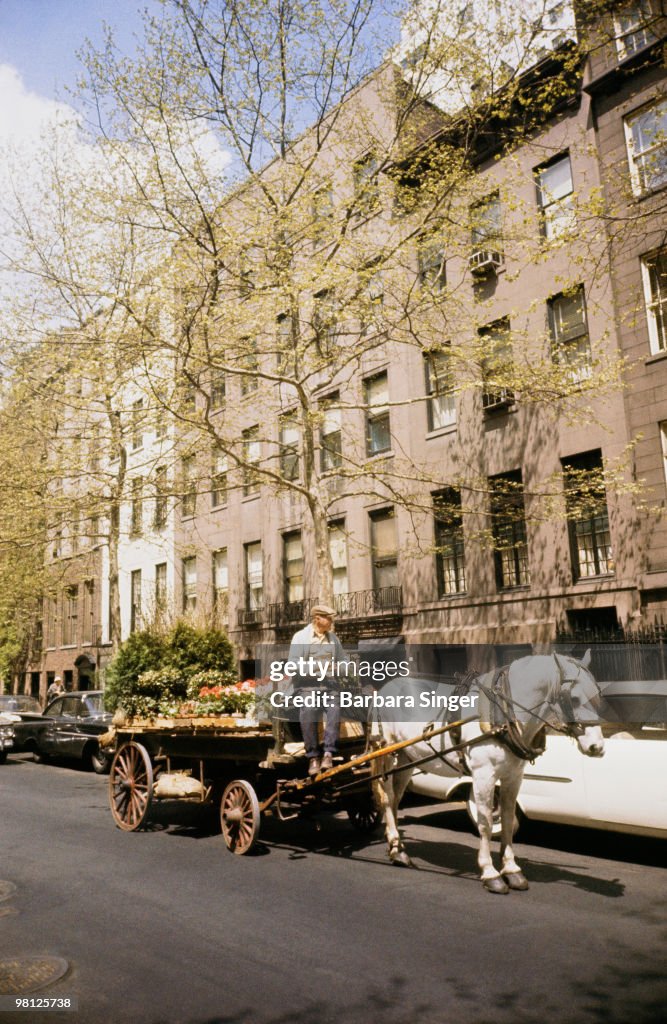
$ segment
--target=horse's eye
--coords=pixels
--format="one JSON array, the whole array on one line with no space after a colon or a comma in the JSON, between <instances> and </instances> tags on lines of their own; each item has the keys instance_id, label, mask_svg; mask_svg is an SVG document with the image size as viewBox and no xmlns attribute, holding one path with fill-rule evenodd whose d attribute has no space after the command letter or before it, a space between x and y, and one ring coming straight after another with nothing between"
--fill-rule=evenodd
<instances>
[{"instance_id":1,"label":"horse's eye","mask_svg":"<svg viewBox=\"0 0 667 1024\"><path fill-rule=\"evenodd\" d=\"M571 701L573 708L578 708L581 704L581 700L579 697L573 696L571 699Z\"/></svg>"}]
</instances>

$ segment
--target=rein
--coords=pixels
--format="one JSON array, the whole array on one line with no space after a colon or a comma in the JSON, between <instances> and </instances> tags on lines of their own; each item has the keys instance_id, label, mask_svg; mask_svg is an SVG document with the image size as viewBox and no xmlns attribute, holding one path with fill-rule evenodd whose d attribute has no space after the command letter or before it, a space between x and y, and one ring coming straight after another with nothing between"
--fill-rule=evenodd
<instances>
[{"instance_id":1,"label":"rein","mask_svg":"<svg viewBox=\"0 0 667 1024\"><path fill-rule=\"evenodd\" d=\"M512 695L509 689L509 666L505 666L496 673L492 688L486 687L477 677L476 682L479 689L485 694L491 706L500 712L501 720L498 724L501 731L496 737L503 743L518 757L532 763L544 751L546 743L545 727L551 727L555 731L573 738L583 736L586 726L576 720L572 699L571 692L578 679L579 671L574 679L566 679L561 665L554 654L554 659L559 676L554 693L547 696L545 703L547 707L558 707L566 721L566 724L553 723L534 708L528 708L519 703ZM520 723L516 721L515 710L517 708L541 722L543 726L538 732L532 746L524 742Z\"/></svg>"}]
</instances>

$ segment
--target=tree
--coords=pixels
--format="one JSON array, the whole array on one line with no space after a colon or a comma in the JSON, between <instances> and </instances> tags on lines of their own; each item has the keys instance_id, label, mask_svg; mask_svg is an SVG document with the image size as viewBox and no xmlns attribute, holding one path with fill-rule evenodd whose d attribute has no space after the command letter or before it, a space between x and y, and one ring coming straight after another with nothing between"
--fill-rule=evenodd
<instances>
[{"instance_id":1,"label":"tree","mask_svg":"<svg viewBox=\"0 0 667 1024\"><path fill-rule=\"evenodd\" d=\"M471 12L469 22L452 27L451 3L415 4L398 51L388 48L397 12L366 0L229 4L197 0L165 0L163 17L146 21L145 46L134 61L119 56L110 36L102 52L85 51L85 84L94 139L104 167L82 191L61 188L56 248L35 245L32 216L22 217L27 263L69 311L82 375L92 374L102 401L113 477L99 493L109 509L111 551L117 550L116 514L127 495L123 440L125 382L139 370L150 408L163 408L178 426L180 454L213 450L226 459L237 487L295 494L313 533L322 601L334 597L328 523L343 499L377 494L419 516L432 511L431 491L443 488L443 467L397 446L391 420L419 403L446 419L448 399L478 411L480 391L489 407L519 400L527 437L537 437L565 415L600 418L600 399L620 388L622 366L607 330L580 348L544 325L536 331L536 302L512 312L511 328L494 318L493 265L517 276L530 264L567 254L567 270L559 263L561 307L576 319L578 282L604 264L606 239L601 197L593 183L564 201L544 183L540 232L531 207L512 184L524 176L523 149L530 146L546 169L563 140L551 131L577 103L584 52L570 38L536 64L536 49L545 39L547 4L501 3L495 22ZM467 515L477 536L494 541L487 466L472 416L445 474L458 499L440 511ZM429 388L386 395L379 369L392 356L424 363ZM534 478L526 509L537 521L558 508L567 515L552 459L546 473ZM501 217L485 168L503 164ZM470 289L471 242L488 264ZM221 413L221 381L237 393ZM570 153L589 144L575 124ZM208 487L209 472L200 466L197 486Z\"/></svg>"}]
</instances>

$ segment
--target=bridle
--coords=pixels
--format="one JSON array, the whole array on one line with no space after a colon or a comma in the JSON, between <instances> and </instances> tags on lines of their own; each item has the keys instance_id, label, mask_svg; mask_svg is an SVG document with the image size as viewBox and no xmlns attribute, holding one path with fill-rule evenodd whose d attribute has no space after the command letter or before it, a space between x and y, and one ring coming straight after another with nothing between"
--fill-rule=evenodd
<instances>
[{"instance_id":1,"label":"bridle","mask_svg":"<svg viewBox=\"0 0 667 1024\"><path fill-rule=\"evenodd\" d=\"M601 690L593 675L579 662L575 659L571 659L576 664L576 675L572 678L566 678L562 664L554 653L554 659L559 675L556 692L547 698L548 706L559 708L562 714L563 725L551 727L558 731L575 738L582 736L591 723L586 724L577 720L572 697L572 689L579 681L580 672L584 669L597 691L598 698L601 697Z\"/></svg>"}]
</instances>

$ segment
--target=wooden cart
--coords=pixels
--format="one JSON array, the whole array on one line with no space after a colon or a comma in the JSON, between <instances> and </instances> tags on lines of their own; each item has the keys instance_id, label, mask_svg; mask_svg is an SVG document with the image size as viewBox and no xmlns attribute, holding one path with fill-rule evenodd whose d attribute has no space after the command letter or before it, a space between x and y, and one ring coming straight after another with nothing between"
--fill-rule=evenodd
<instances>
[{"instance_id":1,"label":"wooden cart","mask_svg":"<svg viewBox=\"0 0 667 1024\"><path fill-rule=\"evenodd\" d=\"M346 810L354 826L366 832L375 829L381 820L373 805L370 765L366 764L347 766L366 749L367 737L360 728L354 736L342 737L340 742L345 778L334 782L342 773L336 769L308 778L305 753L290 753L290 744L285 742L284 723L255 723L227 716L204 719L175 719L135 720L116 729L116 749L109 775L109 796L112 815L119 829L135 831L147 826L154 802L172 800L219 805L222 833L227 847L236 854L247 854L258 837L262 813L275 815L282 820L327 811Z\"/></svg>"},{"instance_id":2,"label":"wooden cart","mask_svg":"<svg viewBox=\"0 0 667 1024\"><path fill-rule=\"evenodd\" d=\"M358 729L356 735L340 738L343 762L313 777L307 776L307 761L301 745L301 753L291 753L285 743L284 722L260 724L228 718L135 721L117 729L117 749L110 769L109 788L111 812L118 827L131 832L146 826L154 800L185 800L219 805L222 834L229 850L239 855L249 852L258 837L262 813L287 820L325 811L346 810L354 827L372 833L382 821L372 795L373 762L401 749L458 728L470 719L450 722L442 726L428 725L415 737L385 746L371 743L367 727ZM415 767L442 755L434 753L412 763ZM385 776L403 768L382 769ZM449 748L449 752L461 749L462 743Z\"/></svg>"}]
</instances>

